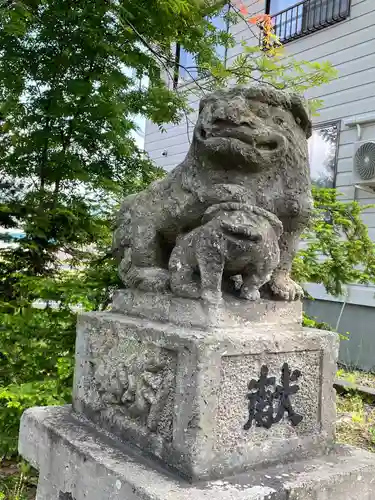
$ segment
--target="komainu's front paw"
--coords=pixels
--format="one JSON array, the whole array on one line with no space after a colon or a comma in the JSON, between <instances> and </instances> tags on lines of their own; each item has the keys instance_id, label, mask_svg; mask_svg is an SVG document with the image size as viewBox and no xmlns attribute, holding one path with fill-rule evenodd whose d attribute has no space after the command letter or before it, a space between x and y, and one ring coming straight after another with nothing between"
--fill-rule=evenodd
<instances>
[{"instance_id":1,"label":"komainu's front paw","mask_svg":"<svg viewBox=\"0 0 375 500\"><path fill-rule=\"evenodd\" d=\"M260 299L260 294L259 290L255 287L248 287L244 285L241 287L240 297L246 300L252 301L256 301Z\"/></svg>"},{"instance_id":2,"label":"komainu's front paw","mask_svg":"<svg viewBox=\"0 0 375 500\"><path fill-rule=\"evenodd\" d=\"M163 292L169 289L170 274L168 270L156 267L148 267L146 268L131 266L127 273L121 277L125 285L130 288L136 288L145 291Z\"/></svg>"},{"instance_id":3,"label":"komainu's front paw","mask_svg":"<svg viewBox=\"0 0 375 500\"><path fill-rule=\"evenodd\" d=\"M209 304L215 305L219 305L222 304L223 300L222 293L221 291L213 290L203 290L201 293L201 297L203 301Z\"/></svg>"},{"instance_id":4,"label":"komainu's front paw","mask_svg":"<svg viewBox=\"0 0 375 500\"><path fill-rule=\"evenodd\" d=\"M292 280L288 275L283 274L281 275L276 275L270 279L269 286L273 295L278 298L283 300L290 301L298 300L303 298L304 294L302 287Z\"/></svg>"}]
</instances>

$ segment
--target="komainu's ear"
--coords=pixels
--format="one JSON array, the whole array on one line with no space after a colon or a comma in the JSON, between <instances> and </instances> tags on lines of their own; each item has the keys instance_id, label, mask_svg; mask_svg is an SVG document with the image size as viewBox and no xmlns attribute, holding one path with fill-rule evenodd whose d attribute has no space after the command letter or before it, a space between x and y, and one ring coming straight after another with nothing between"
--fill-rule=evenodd
<instances>
[{"instance_id":1,"label":"komainu's ear","mask_svg":"<svg viewBox=\"0 0 375 500\"><path fill-rule=\"evenodd\" d=\"M297 94L293 93L291 96L291 110L294 117L296 121L300 126L304 132L307 139L311 137L312 133L312 123L310 118L310 114L308 109L307 102L304 98Z\"/></svg>"}]
</instances>

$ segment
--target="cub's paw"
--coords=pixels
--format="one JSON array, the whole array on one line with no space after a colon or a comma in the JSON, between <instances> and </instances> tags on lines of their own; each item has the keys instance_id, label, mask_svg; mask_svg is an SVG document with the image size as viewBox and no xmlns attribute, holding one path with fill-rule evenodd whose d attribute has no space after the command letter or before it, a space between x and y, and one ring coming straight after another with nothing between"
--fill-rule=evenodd
<instances>
[{"instance_id":1,"label":"cub's paw","mask_svg":"<svg viewBox=\"0 0 375 500\"><path fill-rule=\"evenodd\" d=\"M269 286L274 296L282 300L289 301L294 301L303 298L304 294L302 287L295 282L287 275L283 274L284 275L276 275L272 277L269 283Z\"/></svg>"}]
</instances>

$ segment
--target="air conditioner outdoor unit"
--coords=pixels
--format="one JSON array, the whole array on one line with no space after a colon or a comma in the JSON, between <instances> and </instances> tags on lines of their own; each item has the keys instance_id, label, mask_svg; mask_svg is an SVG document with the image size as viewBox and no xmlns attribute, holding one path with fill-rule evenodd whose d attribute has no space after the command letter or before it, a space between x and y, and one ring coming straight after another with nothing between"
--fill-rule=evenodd
<instances>
[{"instance_id":1,"label":"air conditioner outdoor unit","mask_svg":"<svg viewBox=\"0 0 375 500\"><path fill-rule=\"evenodd\" d=\"M375 188L375 141L368 141L364 142L358 142L354 145L353 168L353 183L359 187L368 187Z\"/></svg>"}]
</instances>

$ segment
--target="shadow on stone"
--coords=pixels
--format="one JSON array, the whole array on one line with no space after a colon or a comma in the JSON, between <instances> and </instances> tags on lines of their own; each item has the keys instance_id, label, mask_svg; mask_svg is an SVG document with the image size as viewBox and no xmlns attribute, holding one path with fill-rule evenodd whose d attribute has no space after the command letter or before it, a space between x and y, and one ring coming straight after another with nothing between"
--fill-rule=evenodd
<instances>
[{"instance_id":1,"label":"shadow on stone","mask_svg":"<svg viewBox=\"0 0 375 500\"><path fill-rule=\"evenodd\" d=\"M71 493L65 492L60 491L59 494L59 500L75 500Z\"/></svg>"}]
</instances>

